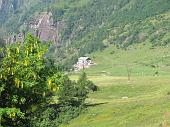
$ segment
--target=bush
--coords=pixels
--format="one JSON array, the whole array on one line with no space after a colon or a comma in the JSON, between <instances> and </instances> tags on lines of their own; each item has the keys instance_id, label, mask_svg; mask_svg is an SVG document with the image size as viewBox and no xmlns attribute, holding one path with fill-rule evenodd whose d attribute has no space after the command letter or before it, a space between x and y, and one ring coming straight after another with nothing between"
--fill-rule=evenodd
<instances>
[{"instance_id":1,"label":"bush","mask_svg":"<svg viewBox=\"0 0 170 127\"><path fill-rule=\"evenodd\" d=\"M31 122L31 127L47 127L45 126L52 127L56 127L60 125L61 124L68 124L68 122L72 119L76 117L84 110L85 106L85 99L89 96L87 96L90 91L94 91L97 90L97 86L94 85L91 81L87 80L87 77L85 73L82 73L82 74L77 82L72 82L74 81L69 80L67 76L65 76L64 81L60 87L57 93L58 99L58 104L51 105L47 105L47 107L43 107L35 112L32 116L30 120ZM58 78L54 78L57 79L59 79L59 75Z\"/></svg>"}]
</instances>

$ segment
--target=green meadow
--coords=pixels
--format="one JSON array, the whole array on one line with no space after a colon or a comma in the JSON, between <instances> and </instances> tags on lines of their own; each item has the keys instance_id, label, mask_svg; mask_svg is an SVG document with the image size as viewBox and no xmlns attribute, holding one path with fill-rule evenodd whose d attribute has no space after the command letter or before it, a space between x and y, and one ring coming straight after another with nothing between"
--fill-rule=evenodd
<instances>
[{"instance_id":1,"label":"green meadow","mask_svg":"<svg viewBox=\"0 0 170 127\"><path fill-rule=\"evenodd\" d=\"M82 113L79 117L73 120L67 125L62 125L62 127L166 127L170 126L170 70L170 56L169 58L170 50L170 46L162 47L152 47L151 45L143 43L131 46L126 50L118 49L113 46L107 48L101 52L97 52L90 55L95 63L95 65L90 68L85 70L88 75L88 78L94 82L95 84L99 86L99 91L90 94L88 99L86 101L88 107L86 111ZM70 75L72 80L77 80L79 74L75 73ZM128 82L127 69L129 69L131 74L131 80Z\"/></svg>"}]
</instances>

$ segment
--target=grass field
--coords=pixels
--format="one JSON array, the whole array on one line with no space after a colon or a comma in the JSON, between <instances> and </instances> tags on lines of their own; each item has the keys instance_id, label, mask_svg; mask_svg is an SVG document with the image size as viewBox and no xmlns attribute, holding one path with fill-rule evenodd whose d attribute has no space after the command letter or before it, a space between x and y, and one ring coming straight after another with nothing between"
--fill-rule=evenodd
<instances>
[{"instance_id":1,"label":"grass field","mask_svg":"<svg viewBox=\"0 0 170 127\"><path fill-rule=\"evenodd\" d=\"M104 50L91 54L90 56L95 63L97 65L92 66L91 68L86 70L87 74L90 75L102 75L121 76L125 76L127 73L127 66L131 69L132 73L132 75L137 76L143 76L154 75L156 71L158 71L160 75L170 75L170 45L165 46L167 47L163 47L157 46L158 47L153 47L148 43L141 43L143 44L138 44L130 46L127 50L118 49L113 46L110 46Z\"/></svg>"},{"instance_id":2,"label":"grass field","mask_svg":"<svg viewBox=\"0 0 170 127\"><path fill-rule=\"evenodd\" d=\"M170 51L168 46L163 48L159 47L153 49L150 45L145 45L141 44L130 47L131 49L124 51L111 47L101 52L94 53L91 56L97 64L91 68L86 70L89 79L99 86L100 90L89 95L89 97L86 102L89 106L86 112L82 113L79 117L73 120L67 125L62 125L62 127L166 127L170 126L170 65L170 58L168 55ZM129 82L127 76L126 63L132 69L131 78ZM77 74L72 74L70 79L77 80ZM154 75L157 70L158 75Z\"/></svg>"}]
</instances>

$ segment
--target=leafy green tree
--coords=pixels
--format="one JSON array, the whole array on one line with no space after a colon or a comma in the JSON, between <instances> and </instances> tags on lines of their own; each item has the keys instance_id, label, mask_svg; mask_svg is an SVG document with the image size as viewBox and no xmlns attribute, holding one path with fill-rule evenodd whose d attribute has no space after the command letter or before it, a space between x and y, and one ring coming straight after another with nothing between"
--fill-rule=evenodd
<instances>
[{"instance_id":1,"label":"leafy green tree","mask_svg":"<svg viewBox=\"0 0 170 127\"><path fill-rule=\"evenodd\" d=\"M89 96L86 96L90 93L89 92L98 90L97 89L97 87L92 81L88 80L85 72L83 72L80 76L77 82L71 81L67 78L66 77L62 86L61 85L59 92L58 90L59 104L61 105L65 105L63 106L69 105L77 107L82 106L85 104L85 99Z\"/></svg>"},{"instance_id":2,"label":"leafy green tree","mask_svg":"<svg viewBox=\"0 0 170 127\"><path fill-rule=\"evenodd\" d=\"M92 82L90 80L89 81L85 72L83 72L80 76L77 82L77 85L75 86L76 90L76 95L75 96L77 97L79 104L84 105L85 104L85 100L88 96L86 95L88 95L90 91L96 91L97 90L97 86Z\"/></svg>"},{"instance_id":3,"label":"leafy green tree","mask_svg":"<svg viewBox=\"0 0 170 127\"><path fill-rule=\"evenodd\" d=\"M0 72L0 118L2 126L23 126L27 117L32 111L36 110L39 106L44 104L49 99L47 98L58 90L58 86L50 81L55 71L50 70L46 63L48 62L45 56L48 50L49 44L47 43L42 43L36 38L30 35L28 35L24 43L25 44L18 43L7 46L4 50L5 56L1 61Z\"/></svg>"},{"instance_id":4,"label":"leafy green tree","mask_svg":"<svg viewBox=\"0 0 170 127\"><path fill-rule=\"evenodd\" d=\"M62 123L67 123L72 119L76 117L82 112L85 107L85 99L89 96L87 96L89 92L94 90L94 88L98 89L97 88L92 82L88 80L86 75L87 74L83 73L82 74L77 82L69 80L68 76L67 76L62 73L57 73L59 74L56 74L50 79L51 83L55 83L59 85L59 89L56 94L58 97L58 102L57 104L49 105L45 107L42 107L31 116L31 127L47 127L45 126L52 127L56 127L60 125Z\"/></svg>"},{"instance_id":5,"label":"leafy green tree","mask_svg":"<svg viewBox=\"0 0 170 127\"><path fill-rule=\"evenodd\" d=\"M49 59L47 54L50 44L48 43L42 43L36 38L28 34L23 44L19 43L12 44L5 47L2 51L4 53L4 57L2 58L0 68L0 120L1 126L19 127L28 126L43 126L57 126L63 122L66 122L75 117L81 112L81 108L84 104L88 94L92 87L88 87L94 85L91 81L87 80L87 76L84 72L76 83L72 81L61 71L61 67L55 65L53 60ZM58 103L53 106L49 104L53 101L52 95L58 96Z\"/></svg>"}]
</instances>

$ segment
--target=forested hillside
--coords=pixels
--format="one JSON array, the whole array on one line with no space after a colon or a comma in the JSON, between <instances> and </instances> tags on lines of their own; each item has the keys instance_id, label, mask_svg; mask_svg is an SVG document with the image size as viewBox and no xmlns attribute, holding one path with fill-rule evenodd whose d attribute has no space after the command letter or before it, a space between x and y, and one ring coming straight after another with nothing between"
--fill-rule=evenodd
<instances>
[{"instance_id":1,"label":"forested hillside","mask_svg":"<svg viewBox=\"0 0 170 127\"><path fill-rule=\"evenodd\" d=\"M61 30L55 34L59 34L58 38L57 47L55 44L51 51L50 56L55 58L57 62L58 61L63 61L69 68L73 64L78 57L97 50L100 50L107 46L114 43L117 47L125 49L128 45L135 43L141 43L139 42L149 41L155 45L159 44L164 45L169 42L169 36L168 36L170 29L169 20L170 0L104 0L55 0L39 0L33 1L29 0L24 2L14 1L13 12L7 13L7 16L10 15L10 18L5 17L5 24L1 24L1 28L10 31L14 30L18 26L23 26L23 24L29 20L34 16L36 12L41 12L45 11L52 12L52 16L55 24L55 26L62 24ZM65 62L64 61L65 59L70 59ZM26 5L27 9L24 9Z\"/></svg>"},{"instance_id":2,"label":"forested hillside","mask_svg":"<svg viewBox=\"0 0 170 127\"><path fill-rule=\"evenodd\" d=\"M133 43L137 43L145 41L150 41L154 44L165 44L169 42L168 38L169 28L169 17L170 1L166 0L161 1L159 0L105 0L107 1L99 0L89 0L91 1L83 0L76 0L68 2L61 2L52 6L53 17L55 21L64 21L65 26L61 34L62 42L63 47L57 51L56 55L61 58L66 58L70 57L72 63L67 63L67 65L71 65L77 57L78 57L91 52L102 49L110 44L114 44L121 48L125 48L129 45Z\"/></svg>"}]
</instances>

